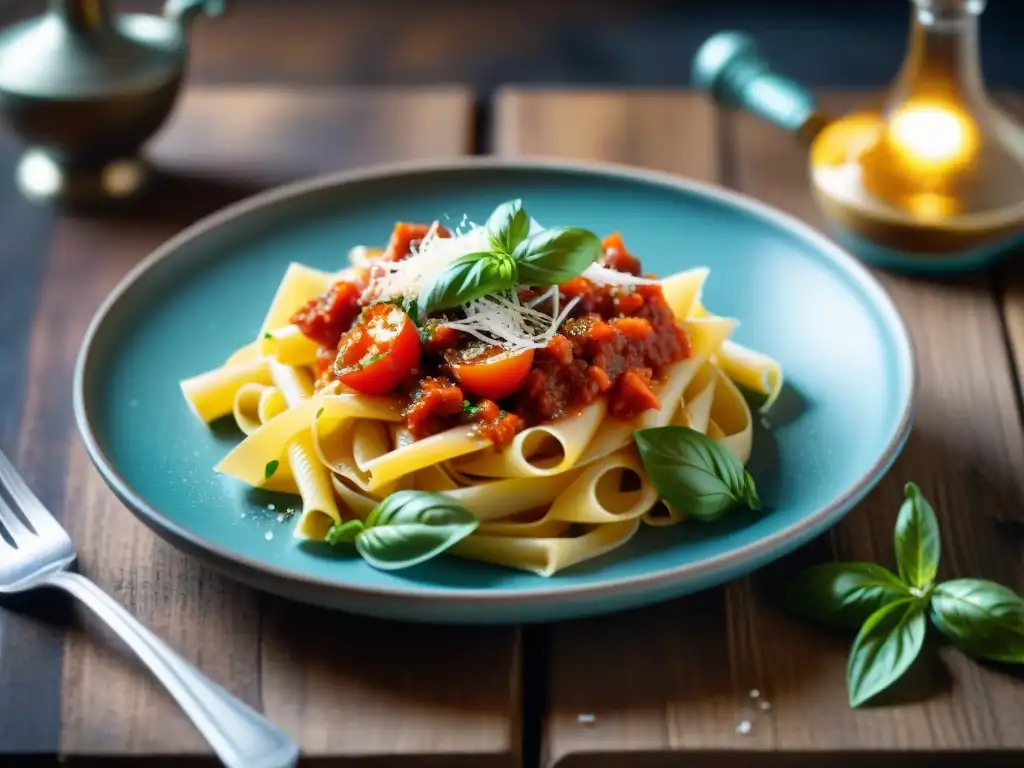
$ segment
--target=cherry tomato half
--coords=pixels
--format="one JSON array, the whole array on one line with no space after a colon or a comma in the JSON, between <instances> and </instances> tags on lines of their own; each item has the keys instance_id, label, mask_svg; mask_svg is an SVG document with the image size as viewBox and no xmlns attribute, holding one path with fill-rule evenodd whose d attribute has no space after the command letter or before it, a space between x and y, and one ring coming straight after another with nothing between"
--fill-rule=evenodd
<instances>
[{"instance_id":1,"label":"cherry tomato half","mask_svg":"<svg viewBox=\"0 0 1024 768\"><path fill-rule=\"evenodd\" d=\"M365 308L351 330L341 338L334 366L335 377L343 384L363 394L383 394L393 391L406 376L419 365L421 353L419 334L414 324L402 309L394 305L382 303Z\"/></svg>"},{"instance_id":2,"label":"cherry tomato half","mask_svg":"<svg viewBox=\"0 0 1024 768\"><path fill-rule=\"evenodd\" d=\"M534 350L530 348L512 353L494 345L471 357L461 356L457 359L448 361L450 368L459 385L466 391L491 400L497 400L507 397L521 388L530 373L534 357Z\"/></svg>"}]
</instances>

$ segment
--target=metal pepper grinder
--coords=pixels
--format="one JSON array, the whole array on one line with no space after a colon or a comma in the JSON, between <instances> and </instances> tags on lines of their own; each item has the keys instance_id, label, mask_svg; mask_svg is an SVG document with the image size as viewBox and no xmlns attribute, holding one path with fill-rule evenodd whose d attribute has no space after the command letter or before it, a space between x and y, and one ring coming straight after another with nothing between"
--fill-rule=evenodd
<instances>
[{"instance_id":1,"label":"metal pepper grinder","mask_svg":"<svg viewBox=\"0 0 1024 768\"><path fill-rule=\"evenodd\" d=\"M0 31L0 124L28 147L17 166L16 183L27 197L42 202L89 206L132 201L144 193L154 175L139 153L145 142L161 127L177 100L186 66L189 27L198 14L219 15L223 10L223 0L167 0L163 15L112 14L107 0L50 0L47 12Z\"/></svg>"}]
</instances>

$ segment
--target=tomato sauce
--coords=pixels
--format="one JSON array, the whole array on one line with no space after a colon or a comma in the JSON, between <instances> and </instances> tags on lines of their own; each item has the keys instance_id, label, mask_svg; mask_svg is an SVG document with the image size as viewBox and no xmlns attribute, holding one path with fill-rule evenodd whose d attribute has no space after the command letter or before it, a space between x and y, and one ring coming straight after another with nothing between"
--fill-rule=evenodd
<instances>
[{"instance_id":1,"label":"tomato sauce","mask_svg":"<svg viewBox=\"0 0 1024 768\"><path fill-rule=\"evenodd\" d=\"M445 238L450 237L450 231L436 222L432 225L416 224L398 222L395 227L387 245L381 257L382 261L396 262L407 258L411 253L413 247L418 245L430 230L433 225L437 227L437 236Z\"/></svg>"},{"instance_id":2,"label":"tomato sauce","mask_svg":"<svg viewBox=\"0 0 1024 768\"><path fill-rule=\"evenodd\" d=\"M599 285L579 276L560 286L562 305L575 298L580 299L546 348L498 362L502 355L480 354L480 341L450 328L429 323L419 330L422 355L395 390L409 402L403 414L408 428L418 440L459 425L470 427L499 446L507 444L523 428L572 414L600 397L608 397L610 416L628 421L648 410L662 407L654 390L669 366L691 356L690 341L678 326L658 284L626 286ZM312 339L333 352L359 312L358 293L354 298L342 282L321 298L313 300L292 319ZM642 263L628 251L617 233L604 238L604 267L640 276ZM382 258L393 260L405 258L415 243L427 234L428 226L399 223ZM523 287L519 291L522 301L537 295ZM319 386L331 376L321 363ZM475 365L495 365L490 371L468 370ZM513 389L499 386L514 376Z\"/></svg>"}]
</instances>

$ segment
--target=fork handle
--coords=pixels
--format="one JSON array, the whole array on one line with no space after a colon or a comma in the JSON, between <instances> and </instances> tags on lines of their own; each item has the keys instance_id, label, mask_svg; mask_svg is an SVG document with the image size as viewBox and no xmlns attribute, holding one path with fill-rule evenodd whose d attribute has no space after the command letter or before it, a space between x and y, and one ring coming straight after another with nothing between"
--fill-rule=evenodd
<instances>
[{"instance_id":1,"label":"fork handle","mask_svg":"<svg viewBox=\"0 0 1024 768\"><path fill-rule=\"evenodd\" d=\"M143 625L118 603L93 582L78 573L59 571L49 576L45 582L75 596L109 626L136 654L162 683L207 740L221 761L229 768L290 768L298 762L299 748L293 740L253 709L207 678Z\"/></svg>"}]
</instances>

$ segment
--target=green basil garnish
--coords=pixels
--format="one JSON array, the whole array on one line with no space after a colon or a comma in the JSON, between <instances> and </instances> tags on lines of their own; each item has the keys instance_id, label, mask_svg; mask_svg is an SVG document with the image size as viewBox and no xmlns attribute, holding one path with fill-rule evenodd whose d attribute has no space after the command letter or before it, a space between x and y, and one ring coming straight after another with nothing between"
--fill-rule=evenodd
<instances>
[{"instance_id":1,"label":"green basil garnish","mask_svg":"<svg viewBox=\"0 0 1024 768\"><path fill-rule=\"evenodd\" d=\"M935 587L931 595L931 614L934 625L959 648L973 656L1006 663L1024 663L1024 600L1010 589L991 581L967 578L947 581Z\"/></svg>"},{"instance_id":2,"label":"green basil garnish","mask_svg":"<svg viewBox=\"0 0 1024 768\"><path fill-rule=\"evenodd\" d=\"M332 525L327 534L325 540L332 545L338 545L344 543L352 543L364 529L364 524L359 519L355 519Z\"/></svg>"},{"instance_id":3,"label":"green basil garnish","mask_svg":"<svg viewBox=\"0 0 1024 768\"><path fill-rule=\"evenodd\" d=\"M486 225L487 232L496 251L511 255L518 245L528 237L530 228L530 217L522 206L521 200L516 199L499 205L491 214Z\"/></svg>"},{"instance_id":4,"label":"green basil garnish","mask_svg":"<svg viewBox=\"0 0 1024 768\"><path fill-rule=\"evenodd\" d=\"M496 293L514 288L518 281L517 266L509 255L481 252L466 255L456 260L440 273L431 284L424 284L418 300L419 311L426 313L456 307L488 294Z\"/></svg>"},{"instance_id":5,"label":"green basil garnish","mask_svg":"<svg viewBox=\"0 0 1024 768\"><path fill-rule=\"evenodd\" d=\"M928 589L936 577L941 550L939 529L934 510L914 483L908 483L905 487L905 500L900 509L895 528L895 547L898 567L901 578L911 586L921 589Z\"/></svg>"},{"instance_id":6,"label":"green basil garnish","mask_svg":"<svg viewBox=\"0 0 1024 768\"><path fill-rule=\"evenodd\" d=\"M384 570L392 570L410 567L423 562L443 552L473 532L479 524L476 518L460 504L441 494L421 491L400 491L391 494L373 509L364 521L355 520L333 525L327 533L326 541L333 545L352 543L365 561L373 567Z\"/></svg>"},{"instance_id":7,"label":"green basil garnish","mask_svg":"<svg viewBox=\"0 0 1024 768\"><path fill-rule=\"evenodd\" d=\"M865 562L848 563L827 563L808 569L786 589L785 604L795 613L838 628L859 629L870 616L886 604L913 596L908 587L893 573L879 565Z\"/></svg>"},{"instance_id":8,"label":"green basil garnish","mask_svg":"<svg viewBox=\"0 0 1024 768\"><path fill-rule=\"evenodd\" d=\"M884 606L871 615L860 630L852 648L847 667L847 682L850 707L857 707L894 683L909 667L921 650L927 626L924 601L913 597L896 601Z\"/></svg>"},{"instance_id":9,"label":"green basil garnish","mask_svg":"<svg viewBox=\"0 0 1024 768\"><path fill-rule=\"evenodd\" d=\"M265 466L265 479L270 479L276 472L279 466L279 460L272 460L267 462Z\"/></svg>"},{"instance_id":10,"label":"green basil garnish","mask_svg":"<svg viewBox=\"0 0 1024 768\"><path fill-rule=\"evenodd\" d=\"M687 516L702 520L712 520L737 505L743 504L756 511L761 507L753 479L736 456L724 446L698 431L686 427L666 426L635 431L634 436L647 476L666 502Z\"/></svg>"},{"instance_id":11,"label":"green basil garnish","mask_svg":"<svg viewBox=\"0 0 1024 768\"><path fill-rule=\"evenodd\" d=\"M856 707L892 684L905 672L921 650L929 614L934 625L962 651L974 657L1005 663L1024 664L1024 599L1005 586L981 579L962 578L935 584L941 551L940 531L935 512L915 483L907 483L894 532L899 575L871 563L829 563L808 569L788 585L781 601L795 613L832 627L860 628L848 662L847 680L850 705Z\"/></svg>"},{"instance_id":12,"label":"green basil garnish","mask_svg":"<svg viewBox=\"0 0 1024 768\"><path fill-rule=\"evenodd\" d=\"M530 235L532 220L518 199L501 204L489 217L485 229L492 250L472 253L455 260L430 282L423 285L417 301L410 302L406 312L421 319L433 311L453 308L489 294L496 294L513 289L518 285L543 286L557 285L579 275L603 255L603 244L593 232L578 228L557 228L541 230Z\"/></svg>"},{"instance_id":13,"label":"green basil garnish","mask_svg":"<svg viewBox=\"0 0 1024 768\"><path fill-rule=\"evenodd\" d=\"M410 567L436 556L473 532L478 526L478 520L460 504L439 493L416 491L400 491L391 494L372 511L365 521L365 529L355 537L355 547L369 564L380 569L389 570Z\"/></svg>"},{"instance_id":14,"label":"green basil garnish","mask_svg":"<svg viewBox=\"0 0 1024 768\"><path fill-rule=\"evenodd\" d=\"M535 233L518 244L512 255L518 266L519 278L524 285L548 286L561 284L579 275L603 255L603 247L600 239L592 232L578 228L551 228Z\"/></svg>"}]
</instances>

